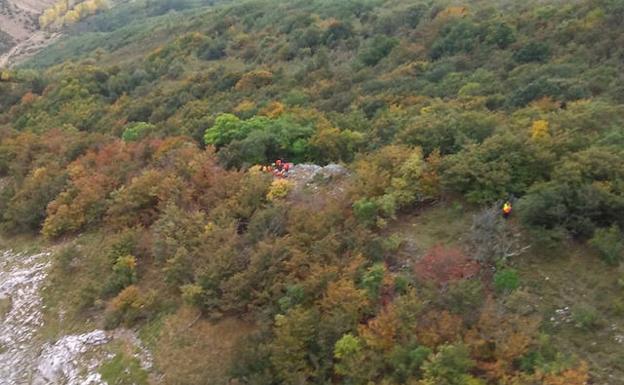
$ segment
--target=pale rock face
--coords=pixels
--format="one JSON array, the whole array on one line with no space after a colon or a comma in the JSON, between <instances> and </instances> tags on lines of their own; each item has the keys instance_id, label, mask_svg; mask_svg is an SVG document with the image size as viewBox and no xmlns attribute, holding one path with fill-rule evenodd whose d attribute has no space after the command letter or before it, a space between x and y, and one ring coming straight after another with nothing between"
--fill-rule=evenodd
<instances>
[{"instance_id":1,"label":"pale rock face","mask_svg":"<svg viewBox=\"0 0 624 385\"><path fill-rule=\"evenodd\" d=\"M299 164L294 166L289 173L289 178L297 183L301 183L306 184L311 182L316 178L320 177L324 179L336 178L345 176L349 174L349 172L345 167L333 163L323 167L313 164Z\"/></svg>"},{"instance_id":2,"label":"pale rock face","mask_svg":"<svg viewBox=\"0 0 624 385\"><path fill-rule=\"evenodd\" d=\"M108 343L114 340L121 341L135 347L136 355L144 369L148 370L152 364L152 357L132 331L123 329L108 332L97 330L83 334L63 336L56 341L45 343L37 333L43 324L42 302L40 292L50 265L50 253L42 253L30 256L9 251L0 252L0 299L5 305L4 310L0 315L0 385L107 385L98 372L101 365L114 356L106 347Z\"/></svg>"},{"instance_id":3,"label":"pale rock face","mask_svg":"<svg viewBox=\"0 0 624 385\"><path fill-rule=\"evenodd\" d=\"M48 254L44 253L31 256L16 254L7 251L0 254L0 299L9 299L10 307L0 322L0 385L28 384L31 371L30 367L36 359L38 352L32 347L35 343L37 330L42 324L41 301L39 290L46 274Z\"/></svg>"},{"instance_id":4,"label":"pale rock face","mask_svg":"<svg viewBox=\"0 0 624 385\"><path fill-rule=\"evenodd\" d=\"M98 385L105 384L97 370L102 361L97 357L91 359L86 362L79 362L82 356L96 347L107 343L110 339L104 331L98 330L86 334L65 336L53 344L45 344L38 359L33 381L33 385L57 384L76 385Z\"/></svg>"}]
</instances>

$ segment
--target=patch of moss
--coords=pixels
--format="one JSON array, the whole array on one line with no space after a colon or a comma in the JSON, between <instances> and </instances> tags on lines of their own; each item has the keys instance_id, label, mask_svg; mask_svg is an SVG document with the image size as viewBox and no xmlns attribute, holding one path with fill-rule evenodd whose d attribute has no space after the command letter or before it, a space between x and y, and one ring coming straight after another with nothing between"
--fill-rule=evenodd
<instances>
[{"instance_id":1,"label":"patch of moss","mask_svg":"<svg viewBox=\"0 0 624 385\"><path fill-rule=\"evenodd\" d=\"M104 380L110 385L148 385L148 373L142 368L138 359L123 353L119 353L110 360L106 362L100 367L99 372Z\"/></svg>"},{"instance_id":2,"label":"patch of moss","mask_svg":"<svg viewBox=\"0 0 624 385\"><path fill-rule=\"evenodd\" d=\"M12 302L10 297L5 297L7 298L0 298L0 320L2 320L11 309L11 306Z\"/></svg>"}]
</instances>

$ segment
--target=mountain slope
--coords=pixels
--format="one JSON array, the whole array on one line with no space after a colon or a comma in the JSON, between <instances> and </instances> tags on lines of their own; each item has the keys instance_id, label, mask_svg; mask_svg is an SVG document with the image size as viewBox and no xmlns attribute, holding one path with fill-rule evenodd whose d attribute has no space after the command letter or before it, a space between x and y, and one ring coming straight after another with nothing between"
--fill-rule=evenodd
<instances>
[{"instance_id":1,"label":"mountain slope","mask_svg":"<svg viewBox=\"0 0 624 385\"><path fill-rule=\"evenodd\" d=\"M324 384L583 385L587 383L623 384L624 368L616 362L624 353L619 263L624 259L624 46L624 3L617 0L525 1L296 0L257 0L211 3L152 0L124 4L70 27L70 35L3 76L0 85L0 230L9 235L31 234L65 246L55 255L44 298L51 335L63 335L63 327L94 323L106 328L135 327L154 353L155 370L166 383ZM347 170L337 175L318 173L308 183L276 178L259 168L281 158L298 165L339 163ZM506 221L499 211L507 199L514 206ZM214 338L227 329L225 342Z\"/></svg>"}]
</instances>

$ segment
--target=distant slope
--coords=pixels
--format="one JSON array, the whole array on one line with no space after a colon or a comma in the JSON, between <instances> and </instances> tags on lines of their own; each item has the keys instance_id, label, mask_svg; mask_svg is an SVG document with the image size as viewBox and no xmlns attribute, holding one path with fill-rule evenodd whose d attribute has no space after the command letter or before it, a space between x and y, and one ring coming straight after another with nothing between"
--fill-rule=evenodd
<instances>
[{"instance_id":1,"label":"distant slope","mask_svg":"<svg viewBox=\"0 0 624 385\"><path fill-rule=\"evenodd\" d=\"M49 34L39 31L37 19L38 15L45 9L53 4L54 0L0 0L0 67L4 67L14 62L17 57L21 57L33 52L35 48L46 44L53 40L56 35Z\"/></svg>"},{"instance_id":2,"label":"distant slope","mask_svg":"<svg viewBox=\"0 0 624 385\"><path fill-rule=\"evenodd\" d=\"M37 18L38 14L48 7L53 4L53 0L30 0L26 1L20 0L0 0L0 28L4 33L8 35L17 43L28 39L38 28Z\"/></svg>"},{"instance_id":3,"label":"distant slope","mask_svg":"<svg viewBox=\"0 0 624 385\"><path fill-rule=\"evenodd\" d=\"M168 40L186 23L187 19L199 13L203 13L209 7L219 4L229 2L229 0L138 0L129 2L123 1L117 3L114 8L89 18L66 30L67 38L63 39L47 49L41 51L24 65L28 67L42 68L61 63L67 60L77 59L88 55L99 48L109 52L120 50L114 59L115 63L126 62L130 58L135 58Z\"/></svg>"}]
</instances>

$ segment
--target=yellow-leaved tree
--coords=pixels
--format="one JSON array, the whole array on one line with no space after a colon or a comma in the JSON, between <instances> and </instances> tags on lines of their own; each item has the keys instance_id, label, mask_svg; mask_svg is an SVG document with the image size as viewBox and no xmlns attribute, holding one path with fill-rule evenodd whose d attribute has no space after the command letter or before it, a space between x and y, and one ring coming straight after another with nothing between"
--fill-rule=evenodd
<instances>
[{"instance_id":1,"label":"yellow-leaved tree","mask_svg":"<svg viewBox=\"0 0 624 385\"><path fill-rule=\"evenodd\" d=\"M531 132L531 136L532 140L538 140L549 137L550 136L549 129L549 122L546 120L537 120L532 123Z\"/></svg>"}]
</instances>

